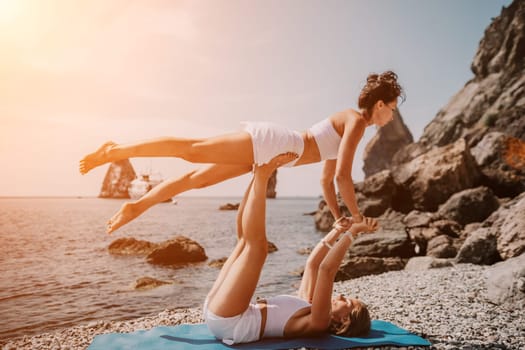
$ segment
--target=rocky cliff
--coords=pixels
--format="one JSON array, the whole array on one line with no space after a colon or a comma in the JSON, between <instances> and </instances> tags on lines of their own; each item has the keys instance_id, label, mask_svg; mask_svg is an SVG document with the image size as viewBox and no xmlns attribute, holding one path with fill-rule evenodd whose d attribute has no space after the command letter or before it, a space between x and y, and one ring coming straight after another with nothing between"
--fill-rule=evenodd
<instances>
[{"instance_id":1,"label":"rocky cliff","mask_svg":"<svg viewBox=\"0 0 525 350\"><path fill-rule=\"evenodd\" d=\"M463 89L458 92L425 129L420 141L426 148L448 144L462 137L467 138L473 144L477 143L483 135L496 130L522 140L525 139L525 72L525 5L523 1L515 1L507 8L503 8L500 16L494 19L485 32L471 66L474 78L466 83Z\"/></svg>"},{"instance_id":2,"label":"rocky cliff","mask_svg":"<svg viewBox=\"0 0 525 350\"><path fill-rule=\"evenodd\" d=\"M423 255L433 259L450 259L454 262L489 264L516 257L525 252L525 1L514 1L487 27L471 66L474 76L437 114L425 128L422 137L416 142L407 142L408 136L399 125L394 125L391 131L395 136L390 138L381 132L367 147L364 182L355 185L359 206L364 215L378 217L383 229L375 238L359 238L351 248L347 271L351 271L364 262L368 266L378 266L372 273L402 268L410 256ZM333 221L328 208L321 206L315 217L318 229L327 231ZM441 266L448 264L439 260L427 266ZM403 254L396 253L396 247L403 247ZM392 156L386 150L397 149Z\"/></svg>"}]
</instances>

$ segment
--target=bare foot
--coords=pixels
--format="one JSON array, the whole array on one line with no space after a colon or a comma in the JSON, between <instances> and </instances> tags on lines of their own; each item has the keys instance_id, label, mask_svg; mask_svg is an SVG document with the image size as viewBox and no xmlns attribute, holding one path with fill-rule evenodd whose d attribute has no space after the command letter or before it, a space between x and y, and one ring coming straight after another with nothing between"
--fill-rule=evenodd
<instances>
[{"instance_id":1,"label":"bare foot","mask_svg":"<svg viewBox=\"0 0 525 350\"><path fill-rule=\"evenodd\" d=\"M269 162L259 166L255 165L254 171L255 175L261 176L269 178L272 174L277 168L294 160L298 158L298 154L291 152L280 154L271 159Z\"/></svg>"},{"instance_id":2,"label":"bare foot","mask_svg":"<svg viewBox=\"0 0 525 350\"><path fill-rule=\"evenodd\" d=\"M117 213L107 222L106 229L106 233L110 234L122 226L139 216L143 212L136 209L136 204L127 202L123 204Z\"/></svg>"},{"instance_id":3,"label":"bare foot","mask_svg":"<svg viewBox=\"0 0 525 350\"><path fill-rule=\"evenodd\" d=\"M94 152L86 156L80 161L79 168L81 174L85 174L94 168L110 161L108 155L108 151L117 145L111 141L105 143L98 149Z\"/></svg>"}]
</instances>

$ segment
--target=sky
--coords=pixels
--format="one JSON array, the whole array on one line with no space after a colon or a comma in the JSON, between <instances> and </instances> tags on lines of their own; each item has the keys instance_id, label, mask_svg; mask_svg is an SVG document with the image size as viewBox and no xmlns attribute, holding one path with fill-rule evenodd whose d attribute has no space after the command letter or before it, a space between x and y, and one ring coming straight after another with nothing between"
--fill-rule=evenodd
<instances>
[{"instance_id":1,"label":"sky","mask_svg":"<svg viewBox=\"0 0 525 350\"><path fill-rule=\"evenodd\" d=\"M240 122L247 120L275 122L297 130L305 130L316 122L344 109L357 107L357 97L369 73L395 70L406 93L406 101L398 108L416 141L441 108L473 77L470 66L485 29L511 0L252 0L248 1L212 0L205 1L147 0L0 0L0 196L97 196L108 165L97 168L82 177L78 171L78 161L106 141L127 142L164 136L205 137L241 130ZM322 192L319 184L322 163L279 170L277 196L318 196ZM135 158L130 161L138 173L151 171L160 173L164 178L177 177L201 166L174 158ZM241 196L249 181L249 174L212 187L188 192L191 196ZM358 147L352 172L354 181L363 180L362 155L364 147L377 130L370 127Z\"/></svg>"}]
</instances>

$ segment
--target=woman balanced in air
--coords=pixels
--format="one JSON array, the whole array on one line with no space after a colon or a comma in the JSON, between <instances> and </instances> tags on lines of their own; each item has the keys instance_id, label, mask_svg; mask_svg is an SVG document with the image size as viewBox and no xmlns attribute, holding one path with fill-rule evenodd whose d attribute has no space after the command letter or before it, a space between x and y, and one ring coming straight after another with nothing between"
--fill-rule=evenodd
<instances>
[{"instance_id":1,"label":"woman balanced in air","mask_svg":"<svg viewBox=\"0 0 525 350\"><path fill-rule=\"evenodd\" d=\"M334 278L339 266L352 242L354 236L362 232L376 230L377 221L366 217L359 223L352 223L352 219L343 217L336 224L334 228L315 246L307 260L303 276L297 296L280 295L251 303L268 252L265 225L266 191L269 177L277 167L296 160L298 155L291 153L286 153L275 157L262 166L255 166L252 180L239 207L237 218L237 244L223 266L204 303L203 316L208 327L214 336L228 344L252 342L265 337L291 337L312 336L328 331L339 335L352 336L366 335L370 328L370 317L366 306L357 299L348 299L341 295L332 299Z\"/></svg>"},{"instance_id":2,"label":"woman balanced in air","mask_svg":"<svg viewBox=\"0 0 525 350\"><path fill-rule=\"evenodd\" d=\"M192 139L177 137L165 137L136 143L120 144L107 142L94 152L84 157L80 162L80 172L84 174L96 167L106 163L134 157L178 157L194 163L211 163L212 165L164 182L154 188L137 201L125 203L108 223L106 232L110 233L138 216L152 206L191 189L206 187L250 172L254 164L262 165L277 155L286 152L295 152L300 157L286 166L296 166L325 161L321 179L322 190L326 202L336 220L342 216L337 202L335 182L354 222L360 222L363 218L358 208L351 174L355 151L364 133L366 127L371 125L384 126L393 119L399 97L404 94L395 73L388 71L381 74L370 74L358 98L359 110L349 109L337 113L302 132L293 131L271 123L251 122L245 124L244 130L225 135L201 139Z\"/></svg>"}]
</instances>

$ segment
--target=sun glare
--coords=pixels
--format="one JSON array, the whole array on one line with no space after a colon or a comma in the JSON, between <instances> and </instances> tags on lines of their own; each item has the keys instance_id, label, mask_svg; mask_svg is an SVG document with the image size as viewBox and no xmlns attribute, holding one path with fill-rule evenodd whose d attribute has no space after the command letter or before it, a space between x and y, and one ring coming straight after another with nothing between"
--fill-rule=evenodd
<instances>
[{"instance_id":1,"label":"sun glare","mask_svg":"<svg viewBox=\"0 0 525 350\"><path fill-rule=\"evenodd\" d=\"M0 0L0 25L7 25L12 23L16 21L16 19L20 16L22 8L21 1L17 0Z\"/></svg>"}]
</instances>

